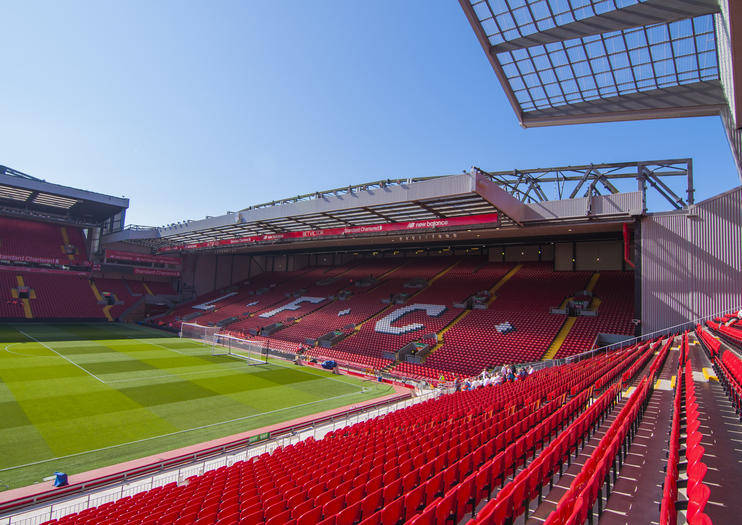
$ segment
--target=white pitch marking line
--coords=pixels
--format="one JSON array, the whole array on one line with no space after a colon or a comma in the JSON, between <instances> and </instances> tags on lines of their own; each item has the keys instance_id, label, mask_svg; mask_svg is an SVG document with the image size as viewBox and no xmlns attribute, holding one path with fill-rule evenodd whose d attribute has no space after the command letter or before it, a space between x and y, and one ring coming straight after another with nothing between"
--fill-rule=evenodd
<instances>
[{"instance_id":1,"label":"white pitch marking line","mask_svg":"<svg viewBox=\"0 0 742 525\"><path fill-rule=\"evenodd\" d=\"M197 354L187 354L179 351L175 349L171 348L155 343L154 343L137 338L127 337L131 340L136 341L140 343L154 346L175 352L179 354L184 356L188 356L197 357Z\"/></svg>"},{"instance_id":2,"label":"white pitch marking line","mask_svg":"<svg viewBox=\"0 0 742 525\"><path fill-rule=\"evenodd\" d=\"M127 445L139 443L193 431L205 429L221 425L250 419L278 412L294 409L326 401L329 401L357 394L357 392L350 392L352 393L340 394L340 395L282 408L241 417L182 430L118 444L68 455L56 457L16 466L0 468L0 472L31 466L57 460L64 459L121 447Z\"/></svg>"},{"instance_id":3,"label":"white pitch marking line","mask_svg":"<svg viewBox=\"0 0 742 525\"><path fill-rule=\"evenodd\" d=\"M106 383L124 383L165 378L169 378L177 380L181 377L187 377L199 375L210 374L214 375L218 373L218 370L204 370L200 371L196 371L177 373L167 375L149 376L144 376L137 378L110 380ZM236 374L245 372L243 366L234 366L221 370L224 371L233 372Z\"/></svg>"},{"instance_id":4,"label":"white pitch marking line","mask_svg":"<svg viewBox=\"0 0 742 525\"><path fill-rule=\"evenodd\" d=\"M49 346L40 341L34 337L19 329L15 329L26 337L36 342L59 356L71 364L82 370L86 373L94 378L100 382L106 385L106 382L97 376L58 352Z\"/></svg>"},{"instance_id":5,"label":"white pitch marking line","mask_svg":"<svg viewBox=\"0 0 742 525\"><path fill-rule=\"evenodd\" d=\"M193 354L186 354L179 351L156 343L152 343L148 341L145 341L141 339L124 334L127 339L139 342L139 343L146 344L159 347L168 350L175 352L181 355L189 356ZM107 326L104 327L108 328Z\"/></svg>"},{"instance_id":6,"label":"white pitch marking line","mask_svg":"<svg viewBox=\"0 0 742 525\"><path fill-rule=\"evenodd\" d=\"M9 353L12 354L24 357L52 357L54 356L42 355L37 355L21 353L15 352L11 350L9 350L9 347L14 346L21 343L10 343L4 346L4 350Z\"/></svg>"}]
</instances>

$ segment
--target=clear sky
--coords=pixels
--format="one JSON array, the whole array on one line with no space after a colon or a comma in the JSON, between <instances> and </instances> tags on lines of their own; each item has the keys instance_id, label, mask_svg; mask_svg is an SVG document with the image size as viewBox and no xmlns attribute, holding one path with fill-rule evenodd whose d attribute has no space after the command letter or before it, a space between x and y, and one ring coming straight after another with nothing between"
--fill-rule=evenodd
<instances>
[{"instance_id":1,"label":"clear sky","mask_svg":"<svg viewBox=\"0 0 742 525\"><path fill-rule=\"evenodd\" d=\"M379 179L460 173L474 164L488 171L588 163L693 157L698 201L740 184L719 117L531 129L522 130L457 0L351 0L133 1L29 1L0 3L3 43L0 47L0 163L52 182L130 198L127 223L156 225L213 215L284 197Z\"/></svg>"}]
</instances>

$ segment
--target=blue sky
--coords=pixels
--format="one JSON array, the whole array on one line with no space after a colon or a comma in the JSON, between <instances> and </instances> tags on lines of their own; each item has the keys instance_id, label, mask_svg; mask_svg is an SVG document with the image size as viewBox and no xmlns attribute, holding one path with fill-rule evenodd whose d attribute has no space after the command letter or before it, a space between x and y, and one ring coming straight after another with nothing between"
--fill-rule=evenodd
<instances>
[{"instance_id":1,"label":"blue sky","mask_svg":"<svg viewBox=\"0 0 742 525\"><path fill-rule=\"evenodd\" d=\"M0 5L4 41L0 49L0 163L53 182L131 198L127 223L155 225L213 215L288 196L380 179L459 173L473 165L489 170L685 157L693 157L698 201L740 184L719 117L532 129L522 130L462 10L455 0L379 0L371 2L329 0L233 1L100 1L91 2L6 2Z\"/></svg>"}]
</instances>

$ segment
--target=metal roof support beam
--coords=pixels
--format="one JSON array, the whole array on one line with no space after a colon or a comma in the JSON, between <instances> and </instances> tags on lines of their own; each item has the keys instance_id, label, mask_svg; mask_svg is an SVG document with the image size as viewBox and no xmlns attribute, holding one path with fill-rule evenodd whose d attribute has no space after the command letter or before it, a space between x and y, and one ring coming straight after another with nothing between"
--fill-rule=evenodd
<instances>
[{"instance_id":1,"label":"metal roof support beam","mask_svg":"<svg viewBox=\"0 0 742 525\"><path fill-rule=\"evenodd\" d=\"M694 192L695 193L693 178L693 174L692 159L688 159L687 164L687 189L686 189L688 200L688 204L692 206L695 202Z\"/></svg>"},{"instance_id":2,"label":"metal roof support beam","mask_svg":"<svg viewBox=\"0 0 742 525\"><path fill-rule=\"evenodd\" d=\"M436 217L441 218L445 218L445 215L444 215L421 202L417 201L413 201L414 204L427 211L435 215Z\"/></svg>"},{"instance_id":3,"label":"metal roof support beam","mask_svg":"<svg viewBox=\"0 0 742 525\"><path fill-rule=\"evenodd\" d=\"M578 184L573 190L569 198L572 199L576 197L582 186L590 177L593 170L591 166L579 180Z\"/></svg>"},{"instance_id":4,"label":"metal roof support beam","mask_svg":"<svg viewBox=\"0 0 742 525\"><path fill-rule=\"evenodd\" d=\"M489 40L469 0L459 0L461 6L485 53L496 75L502 86L509 101L515 112L519 122L522 124L523 120L523 113L519 103L511 87L495 53L491 52Z\"/></svg>"},{"instance_id":5,"label":"metal roof support beam","mask_svg":"<svg viewBox=\"0 0 742 525\"><path fill-rule=\"evenodd\" d=\"M687 165L691 159L687 158L681 158L679 159L663 159L659 160L653 159L630 162L602 163L584 165L564 166L545 168L517 169L518 173L533 174L543 174L555 172L581 172L585 170L597 169L602 171L611 170L624 169L629 178L635 178L637 173L636 168L639 166L654 166L654 165L666 167L677 165ZM476 168L483 173L487 173L490 176L497 176L512 175L513 170L501 171L485 172ZM685 176L687 171L681 168L677 168L677 171L673 174ZM663 172L663 175L672 173L670 172ZM617 177L612 172L611 177Z\"/></svg>"},{"instance_id":6,"label":"metal roof support beam","mask_svg":"<svg viewBox=\"0 0 742 525\"><path fill-rule=\"evenodd\" d=\"M573 199L584 192L584 196L601 194L600 188L604 188L610 195L622 192L613 182L630 179L637 180L639 171L646 167L657 181L670 177L689 177L689 188L692 193L692 164L690 159L668 159L670 160L600 164L596 165L507 171L489 173L474 167L475 172L483 173L491 181L507 191L522 202L545 201L551 200L542 189L545 183L556 183L557 198L562 199L567 195L567 186L575 182L567 198ZM665 192L664 198L669 196L673 202L683 202L673 198L677 194L664 182L651 187ZM528 183L528 188L521 189L520 185ZM585 190L585 183L589 183L589 187Z\"/></svg>"},{"instance_id":7,"label":"metal roof support beam","mask_svg":"<svg viewBox=\"0 0 742 525\"><path fill-rule=\"evenodd\" d=\"M602 173L595 169L594 172L597 176L595 182L595 183L600 182L612 195L620 192L610 181L606 175Z\"/></svg>"},{"instance_id":8,"label":"metal roof support beam","mask_svg":"<svg viewBox=\"0 0 742 525\"><path fill-rule=\"evenodd\" d=\"M5 166L0 165L0 174L15 177L22 179L35 181L44 182L43 180L29 175L25 173L19 171Z\"/></svg>"},{"instance_id":9,"label":"metal roof support beam","mask_svg":"<svg viewBox=\"0 0 742 525\"><path fill-rule=\"evenodd\" d=\"M330 219L341 223L346 226L352 226L352 223L348 222L348 221L336 216L330 214L325 212L321 212L320 215Z\"/></svg>"},{"instance_id":10,"label":"metal roof support beam","mask_svg":"<svg viewBox=\"0 0 742 525\"><path fill-rule=\"evenodd\" d=\"M501 187L506 191L523 202L525 194L520 190L517 187L518 180L507 180L503 177L499 175L486 172L477 167L472 167L474 171L482 174L488 178L494 183ZM519 170L514 170L509 174L517 174Z\"/></svg>"},{"instance_id":11,"label":"metal roof support beam","mask_svg":"<svg viewBox=\"0 0 742 525\"><path fill-rule=\"evenodd\" d=\"M598 179L593 179L585 193L584 197L590 197L594 195L597 196L601 195L599 188L597 187Z\"/></svg>"},{"instance_id":12,"label":"metal roof support beam","mask_svg":"<svg viewBox=\"0 0 742 525\"><path fill-rule=\"evenodd\" d=\"M259 227L263 228L270 231L274 233L283 233L284 231L285 230L275 228L275 227L262 221L256 221L255 224Z\"/></svg>"},{"instance_id":13,"label":"metal roof support beam","mask_svg":"<svg viewBox=\"0 0 742 525\"><path fill-rule=\"evenodd\" d=\"M648 0L643 2L617 9L613 11L593 16L517 38L489 47L493 54L555 42L627 29L653 23L666 23L694 17L717 13L720 9L717 0L695 0L691 2L684 0Z\"/></svg>"},{"instance_id":14,"label":"metal roof support beam","mask_svg":"<svg viewBox=\"0 0 742 525\"><path fill-rule=\"evenodd\" d=\"M650 185L672 205L677 209L685 208L688 205L680 197L675 194L675 192L662 182L659 177L657 177L655 173L644 167L642 170L644 177Z\"/></svg>"},{"instance_id":15,"label":"metal roof support beam","mask_svg":"<svg viewBox=\"0 0 742 525\"><path fill-rule=\"evenodd\" d=\"M548 199L544 193L537 178L529 176L524 176L523 178L530 183L525 193L524 198L524 203L526 198L532 201L537 200L530 196L531 190L536 196L538 201L542 202Z\"/></svg>"}]
</instances>

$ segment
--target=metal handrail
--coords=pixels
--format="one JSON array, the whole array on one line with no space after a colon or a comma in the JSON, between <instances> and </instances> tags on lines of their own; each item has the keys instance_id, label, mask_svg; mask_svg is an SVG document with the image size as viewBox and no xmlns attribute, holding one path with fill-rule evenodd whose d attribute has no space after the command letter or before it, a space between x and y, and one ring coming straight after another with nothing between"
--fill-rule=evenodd
<instances>
[{"instance_id":1,"label":"metal handrail","mask_svg":"<svg viewBox=\"0 0 742 525\"><path fill-rule=\"evenodd\" d=\"M0 504L0 516L6 516L12 513L16 513L34 505L49 503L82 493L94 488L98 489L129 481L193 463L202 460L249 448L257 443L250 440L253 435L216 446L202 449L192 453L185 454L132 469L55 489L49 490L38 494L19 498ZM391 405L412 397L412 392L405 394L400 394L391 399L380 401L359 407L354 407L334 415L316 418L302 423L282 427L270 433L270 440L280 439L285 436L299 433L304 430L346 418L364 412L376 410L385 406Z\"/></svg>"},{"instance_id":2,"label":"metal handrail","mask_svg":"<svg viewBox=\"0 0 742 525\"><path fill-rule=\"evenodd\" d=\"M742 306L731 308L726 308L719 312L704 316L675 325L651 332L615 343L610 344L562 359L546 361L547 365L543 367L553 366L567 362L576 362L603 353L620 348L629 346L652 339L693 328L697 325L711 319L725 315L732 311L739 311ZM553 362L556 364L547 364Z\"/></svg>"}]
</instances>

